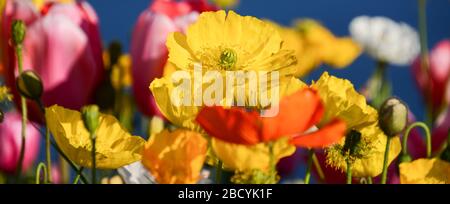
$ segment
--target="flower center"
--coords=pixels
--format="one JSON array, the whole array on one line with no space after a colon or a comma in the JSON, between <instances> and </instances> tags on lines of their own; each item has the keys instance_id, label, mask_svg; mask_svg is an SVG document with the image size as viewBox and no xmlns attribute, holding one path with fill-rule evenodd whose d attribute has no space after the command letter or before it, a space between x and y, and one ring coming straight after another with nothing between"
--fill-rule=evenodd
<instances>
[{"instance_id":1,"label":"flower center","mask_svg":"<svg viewBox=\"0 0 450 204\"><path fill-rule=\"evenodd\" d=\"M231 49L227 48L228 49L223 50L220 56L219 63L222 69L227 70L228 70L232 69L235 65L237 61L237 55L235 51Z\"/></svg>"}]
</instances>

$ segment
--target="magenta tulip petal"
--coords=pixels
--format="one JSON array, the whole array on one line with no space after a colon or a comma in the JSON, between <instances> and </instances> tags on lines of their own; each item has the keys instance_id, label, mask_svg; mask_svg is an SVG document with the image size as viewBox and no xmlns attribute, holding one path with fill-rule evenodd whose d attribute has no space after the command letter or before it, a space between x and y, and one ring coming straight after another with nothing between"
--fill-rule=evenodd
<instances>
[{"instance_id":1,"label":"magenta tulip petal","mask_svg":"<svg viewBox=\"0 0 450 204\"><path fill-rule=\"evenodd\" d=\"M21 146L21 115L16 112L9 112L5 114L4 122L0 124L0 171L10 174L15 173L17 166L19 158ZM39 149L40 145L40 132L32 125L29 122L26 129L27 135L25 146L25 151L23 163L23 172L27 171L34 163L38 156Z\"/></svg>"}]
</instances>

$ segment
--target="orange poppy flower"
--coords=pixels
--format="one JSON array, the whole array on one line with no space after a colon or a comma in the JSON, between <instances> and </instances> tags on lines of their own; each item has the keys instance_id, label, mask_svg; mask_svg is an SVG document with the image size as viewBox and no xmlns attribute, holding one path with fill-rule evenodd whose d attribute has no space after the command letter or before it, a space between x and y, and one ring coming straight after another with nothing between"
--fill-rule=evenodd
<instances>
[{"instance_id":1,"label":"orange poppy flower","mask_svg":"<svg viewBox=\"0 0 450 204\"><path fill-rule=\"evenodd\" d=\"M243 108L238 107L226 108L220 106L204 107L197 116L196 120L209 135L226 142L245 145L253 145L266 142L273 141L286 136L290 137L291 144L301 147L312 148L321 148L336 143L345 135L346 125L342 120L336 119L323 126L317 131L310 133L304 133L320 122L324 113L324 107L317 92L310 88L306 88L300 90L289 96L285 97L280 101L279 108L279 113L273 117L261 117L260 113L253 111L249 111Z\"/></svg>"}]
</instances>

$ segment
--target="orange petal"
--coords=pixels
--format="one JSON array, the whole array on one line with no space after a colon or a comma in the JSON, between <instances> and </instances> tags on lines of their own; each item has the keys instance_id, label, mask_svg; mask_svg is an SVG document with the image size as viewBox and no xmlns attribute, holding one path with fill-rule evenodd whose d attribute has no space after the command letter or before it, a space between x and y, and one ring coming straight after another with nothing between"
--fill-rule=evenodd
<instances>
[{"instance_id":1,"label":"orange petal","mask_svg":"<svg viewBox=\"0 0 450 204\"><path fill-rule=\"evenodd\" d=\"M341 138L345 135L346 131L346 125L344 121L337 119L335 119L319 130L315 132L308 134L295 137L289 142L297 147L312 148L321 148L329 146L340 141Z\"/></svg>"},{"instance_id":2,"label":"orange petal","mask_svg":"<svg viewBox=\"0 0 450 204\"><path fill-rule=\"evenodd\" d=\"M263 141L275 140L280 137L287 136L296 135L305 131L315 124L319 122L323 115L324 109L319 96L316 91L310 88L307 88L300 90L289 96L285 97L280 101L279 108L279 112L277 116L269 118L263 118Z\"/></svg>"},{"instance_id":3,"label":"orange petal","mask_svg":"<svg viewBox=\"0 0 450 204\"><path fill-rule=\"evenodd\" d=\"M196 120L207 133L212 136L216 138L230 143L248 145L253 145L261 142L260 131L260 118L258 113L253 111L249 112L242 108L234 108L226 109L217 105L212 107L204 107L199 113L196 118Z\"/></svg>"}]
</instances>

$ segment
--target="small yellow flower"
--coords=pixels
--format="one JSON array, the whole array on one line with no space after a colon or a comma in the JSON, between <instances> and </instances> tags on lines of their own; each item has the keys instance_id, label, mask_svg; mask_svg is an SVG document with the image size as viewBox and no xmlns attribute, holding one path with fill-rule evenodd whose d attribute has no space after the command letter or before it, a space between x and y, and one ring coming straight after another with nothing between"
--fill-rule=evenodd
<instances>
[{"instance_id":1,"label":"small yellow flower","mask_svg":"<svg viewBox=\"0 0 450 204\"><path fill-rule=\"evenodd\" d=\"M13 95L10 93L10 89L8 87L4 86L0 86L0 102L3 101L11 101L13 99Z\"/></svg>"},{"instance_id":2,"label":"small yellow flower","mask_svg":"<svg viewBox=\"0 0 450 204\"><path fill-rule=\"evenodd\" d=\"M226 168L230 168L237 171L241 171L260 170L265 171L269 170L270 166L270 155L269 148L267 144L262 143L252 146L248 146L236 144L227 143L217 139L213 138L212 141L212 146L216 156L223 162ZM282 158L292 155L295 151L295 146L289 144L287 136L278 140L274 143L273 152L274 160L275 164Z\"/></svg>"},{"instance_id":3,"label":"small yellow flower","mask_svg":"<svg viewBox=\"0 0 450 204\"><path fill-rule=\"evenodd\" d=\"M208 142L198 133L180 129L178 129L173 132L166 130L160 133L152 135L145 146L144 150L142 163L151 173L155 178L158 183L168 184L172 184L176 183L181 184L190 184L197 183L200 178L200 172L206 157Z\"/></svg>"},{"instance_id":4,"label":"small yellow flower","mask_svg":"<svg viewBox=\"0 0 450 204\"><path fill-rule=\"evenodd\" d=\"M138 136L131 136L119 123L113 116L102 114L99 119L100 123L96 131L96 166L100 169L115 169L140 160L142 156L141 154L145 143L145 140ZM46 118L48 127L54 137L57 144L68 157L72 161L79 165L90 169L92 165L92 151L90 135L84 126L80 112L63 108L57 105L46 108Z\"/></svg>"},{"instance_id":5,"label":"small yellow flower","mask_svg":"<svg viewBox=\"0 0 450 204\"><path fill-rule=\"evenodd\" d=\"M344 120L347 124L348 130L356 130L362 134L362 138L358 148L358 155L353 158L352 170L354 177L365 177L369 176L374 177L378 175L382 172L383 161L387 137L381 130L378 125L378 113L374 108L367 104L365 98L356 91L350 81L332 76L325 72L318 81L310 85L317 90L322 99L325 106L325 113L324 122L336 117ZM327 149L327 162L331 165L343 171L347 170L345 159L341 152L345 139L344 137L339 144ZM391 141L391 147L388 159L389 164L397 157L401 150L400 140L399 137L394 137Z\"/></svg>"},{"instance_id":6,"label":"small yellow flower","mask_svg":"<svg viewBox=\"0 0 450 204\"><path fill-rule=\"evenodd\" d=\"M431 159L420 159L410 162L400 164L400 182L403 184L450 184L450 163L436 158Z\"/></svg>"}]
</instances>

